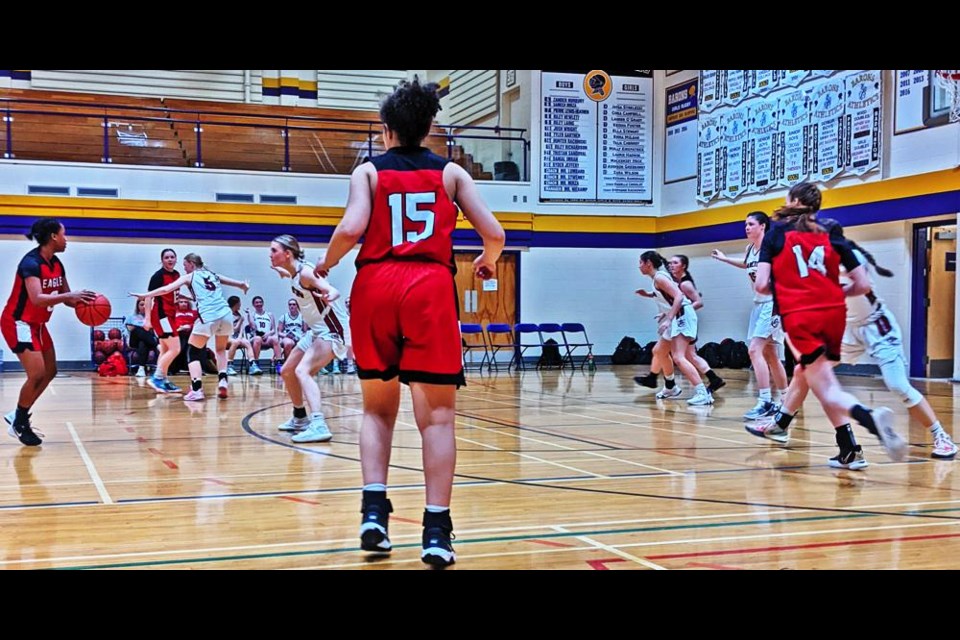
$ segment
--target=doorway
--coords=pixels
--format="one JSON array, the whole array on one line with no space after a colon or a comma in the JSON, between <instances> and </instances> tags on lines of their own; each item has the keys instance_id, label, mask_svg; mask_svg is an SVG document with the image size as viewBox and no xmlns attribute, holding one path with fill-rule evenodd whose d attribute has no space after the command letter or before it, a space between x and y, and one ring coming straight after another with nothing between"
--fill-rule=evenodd
<instances>
[{"instance_id":1,"label":"doorway","mask_svg":"<svg viewBox=\"0 0 960 640\"><path fill-rule=\"evenodd\" d=\"M926 223L914 226L913 292L911 334L911 351L910 374L915 377L948 378L953 376L954 366L954 335L956 284L957 225L942 222Z\"/></svg>"},{"instance_id":2,"label":"doorway","mask_svg":"<svg viewBox=\"0 0 960 640\"><path fill-rule=\"evenodd\" d=\"M473 261L481 254L477 252L456 252L455 257L457 270L456 279L461 322L475 324L504 323L512 326L517 322L518 312L518 254L514 252L504 252L497 263L497 275L490 280L484 281L476 277L473 272Z\"/></svg>"}]
</instances>

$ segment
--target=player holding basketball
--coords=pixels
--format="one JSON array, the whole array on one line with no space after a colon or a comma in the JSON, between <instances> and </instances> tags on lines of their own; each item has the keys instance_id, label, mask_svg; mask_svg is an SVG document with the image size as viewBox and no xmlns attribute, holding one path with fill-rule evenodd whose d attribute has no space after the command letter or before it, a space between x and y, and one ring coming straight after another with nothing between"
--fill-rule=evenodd
<instances>
[{"instance_id":1,"label":"player holding basketball","mask_svg":"<svg viewBox=\"0 0 960 640\"><path fill-rule=\"evenodd\" d=\"M55 254L64 252L67 246L66 230L59 220L47 217L36 220L26 238L38 241L38 246L23 257L18 265L12 292L0 316L0 329L8 346L17 356L27 376L27 381L21 386L16 410L4 415L9 425L8 433L27 446L39 446L43 434L34 430L30 422L30 409L57 374L56 351L46 325L52 314L52 307L58 303L73 307L80 303L92 303L98 295L90 290L70 291L63 264Z\"/></svg>"},{"instance_id":2,"label":"player holding basketball","mask_svg":"<svg viewBox=\"0 0 960 640\"><path fill-rule=\"evenodd\" d=\"M457 221L457 205L482 238L484 250L474 262L474 274L485 280L493 277L505 240L504 230L480 197L472 179L464 169L421 146L440 107L436 83L402 82L380 109L385 153L358 167L352 174L346 211L334 234L323 262L316 269L323 276L364 236L351 297L351 330L365 406L360 441L364 485L362 506L361 549L389 553L388 518L393 507L385 494L392 439L400 402L400 381L410 386L416 421L422 437L426 494L421 557L424 562L441 568L455 562L450 504L456 459L455 422L456 388L465 384L455 289L452 234Z\"/></svg>"},{"instance_id":3,"label":"player holding basketball","mask_svg":"<svg viewBox=\"0 0 960 640\"><path fill-rule=\"evenodd\" d=\"M907 444L893 428L893 412L884 407L873 411L859 404L857 399L843 390L833 373L833 363L840 359L846 316L845 296L865 295L871 289L869 277L847 241L838 233L831 233L815 217L821 206L821 195L817 185L800 182L789 190L785 206L775 213L776 222L763 239L756 277L756 289L759 294L773 293L788 342L798 362L794 380L798 393L805 395L808 389L814 393L834 426L840 454L830 460L830 466L853 469L865 466L862 449L855 440L848 418L853 418L881 441L891 459L898 462L906 458ZM847 270L851 283L841 288L839 276L841 262Z\"/></svg>"},{"instance_id":4,"label":"player holding basketball","mask_svg":"<svg viewBox=\"0 0 960 640\"><path fill-rule=\"evenodd\" d=\"M246 293L249 289L249 283L218 275L205 267L201 257L193 252L184 257L183 266L187 274L160 288L144 293L133 293L129 295L149 299L170 294L185 286L189 287L198 306L199 321L194 324L188 344L188 367L191 377L192 389L182 398L186 401L203 401L201 354L205 349L210 337L215 337L215 347L218 375L218 396L225 399L228 394L227 358L226 348L233 331L233 312L224 297L221 283L239 288Z\"/></svg>"},{"instance_id":5,"label":"player holding basketball","mask_svg":"<svg viewBox=\"0 0 960 640\"><path fill-rule=\"evenodd\" d=\"M175 290L155 300L151 297L146 300L146 305L144 329L149 331L152 327L159 340L159 353L154 375L147 379L147 383L158 393L178 393L182 391L167 379L168 369L181 351L180 340L173 326L176 310ZM152 291L164 287L180 278L180 274L176 269L177 253L169 247L161 251L162 266L150 279L148 289Z\"/></svg>"},{"instance_id":6,"label":"player holding basketball","mask_svg":"<svg viewBox=\"0 0 960 640\"><path fill-rule=\"evenodd\" d=\"M771 391L771 376L779 392L784 392L788 386L787 375L781 360L781 350L784 340L784 334L779 317L774 311L772 295L755 292L754 301L748 328L749 356L756 377L759 397L756 406L743 416L749 420L776 413L776 406ZM751 284L755 282L762 241L770 225L770 218L763 212L757 211L749 213L745 221L745 234L750 243L747 247L743 259L729 258L720 250L714 250L711 255L717 260L747 271Z\"/></svg>"}]
</instances>

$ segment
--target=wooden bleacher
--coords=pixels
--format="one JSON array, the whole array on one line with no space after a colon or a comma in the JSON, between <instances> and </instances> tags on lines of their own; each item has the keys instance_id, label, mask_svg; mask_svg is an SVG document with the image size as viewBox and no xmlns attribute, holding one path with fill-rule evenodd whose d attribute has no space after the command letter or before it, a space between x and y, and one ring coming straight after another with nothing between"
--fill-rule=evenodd
<instances>
[{"instance_id":1,"label":"wooden bleacher","mask_svg":"<svg viewBox=\"0 0 960 640\"><path fill-rule=\"evenodd\" d=\"M0 89L0 98L45 101L44 104L17 103L11 106L12 112L11 134L13 154L16 159L92 163L100 163L104 157L104 113L109 115L110 130L108 134L109 159L112 163L123 164L174 166L186 166L186 157L169 123L162 121L163 112L140 111L140 107L160 107L160 101L122 96L93 96L73 93L10 89ZM121 143L116 129L122 129L127 141L136 141L140 147ZM6 150L6 128L1 126L0 149ZM116 104L119 108L103 109L103 103ZM6 114L6 102L0 102L0 111ZM146 116L161 120L136 120ZM50 104L50 102L69 102L73 104Z\"/></svg>"},{"instance_id":2,"label":"wooden bleacher","mask_svg":"<svg viewBox=\"0 0 960 640\"><path fill-rule=\"evenodd\" d=\"M110 163L121 164L197 167L198 161L196 120L202 120L199 157L203 167L274 172L285 170L287 158L284 125L289 127L289 171L348 175L370 152L372 131L374 155L383 152L378 114L374 112L154 98L17 89L0 89L0 98L42 101L46 104L14 103L12 137L14 158L89 163L103 162L103 116L108 114L111 130L108 135ZM450 148L452 158L478 180L493 180L493 176L459 146ZM436 154L446 157L449 151L439 129L426 142ZM0 152L6 148L6 129L0 126ZM0 111L7 105L0 100Z\"/></svg>"}]
</instances>

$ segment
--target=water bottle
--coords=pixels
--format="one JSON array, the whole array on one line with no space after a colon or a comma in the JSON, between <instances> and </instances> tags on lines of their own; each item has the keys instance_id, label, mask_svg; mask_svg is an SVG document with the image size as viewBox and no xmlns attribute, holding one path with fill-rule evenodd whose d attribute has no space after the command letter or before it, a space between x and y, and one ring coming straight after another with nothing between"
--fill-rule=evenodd
<instances>
[{"instance_id":1,"label":"water bottle","mask_svg":"<svg viewBox=\"0 0 960 640\"><path fill-rule=\"evenodd\" d=\"M592 352L587 355L587 367L588 371L592 372L596 372L596 366Z\"/></svg>"}]
</instances>

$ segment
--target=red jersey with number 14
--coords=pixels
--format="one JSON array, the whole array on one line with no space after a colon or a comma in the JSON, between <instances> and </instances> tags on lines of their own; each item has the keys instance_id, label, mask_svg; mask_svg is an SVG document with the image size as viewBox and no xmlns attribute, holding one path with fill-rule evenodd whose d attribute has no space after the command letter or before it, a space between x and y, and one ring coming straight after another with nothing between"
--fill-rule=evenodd
<instances>
[{"instance_id":1,"label":"red jersey with number 14","mask_svg":"<svg viewBox=\"0 0 960 640\"><path fill-rule=\"evenodd\" d=\"M859 266L859 262L844 238L827 230L807 232L798 230L794 222L784 223L775 223L764 238L759 261L770 263L775 300L778 312L783 315L799 311L837 307L845 307L845 297L839 283L840 263L850 270Z\"/></svg>"},{"instance_id":2,"label":"red jersey with number 14","mask_svg":"<svg viewBox=\"0 0 960 640\"><path fill-rule=\"evenodd\" d=\"M389 149L386 153L371 160L378 173L378 180L370 219L356 264L358 269L367 264L391 260L437 262L454 270L452 235L456 225L458 209L448 196L443 183L443 169L449 161L419 146Z\"/></svg>"}]
</instances>

